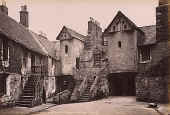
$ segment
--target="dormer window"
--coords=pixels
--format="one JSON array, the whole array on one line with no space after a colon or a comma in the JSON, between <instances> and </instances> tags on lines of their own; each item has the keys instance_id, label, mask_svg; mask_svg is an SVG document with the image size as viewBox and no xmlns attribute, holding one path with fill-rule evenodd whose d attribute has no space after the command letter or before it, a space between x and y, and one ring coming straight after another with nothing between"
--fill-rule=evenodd
<instances>
[{"instance_id":1,"label":"dormer window","mask_svg":"<svg viewBox=\"0 0 170 115\"><path fill-rule=\"evenodd\" d=\"M65 45L65 54L68 54L68 47L69 46Z\"/></svg>"}]
</instances>

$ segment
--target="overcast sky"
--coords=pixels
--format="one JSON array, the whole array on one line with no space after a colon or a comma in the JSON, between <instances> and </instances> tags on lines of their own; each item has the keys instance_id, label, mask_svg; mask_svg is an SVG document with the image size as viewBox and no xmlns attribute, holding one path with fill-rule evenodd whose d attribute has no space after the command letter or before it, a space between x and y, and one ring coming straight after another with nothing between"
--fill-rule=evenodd
<instances>
[{"instance_id":1,"label":"overcast sky","mask_svg":"<svg viewBox=\"0 0 170 115\"><path fill-rule=\"evenodd\" d=\"M92 17L98 21L103 29L104 30L112 20L116 14L119 10L121 11L127 16L138 26L143 26L152 25L156 23L156 8L158 5L158 0L6 0L6 2L9 12L9 16L13 18L18 21L19 21L19 16L20 6L26 4L27 4L29 13L29 28L34 31L38 33L39 31L43 31L47 36L49 40L55 40L58 34L64 25L65 25L73 29L82 34L86 35L87 33L87 23L89 19L89 17Z\"/></svg>"}]
</instances>

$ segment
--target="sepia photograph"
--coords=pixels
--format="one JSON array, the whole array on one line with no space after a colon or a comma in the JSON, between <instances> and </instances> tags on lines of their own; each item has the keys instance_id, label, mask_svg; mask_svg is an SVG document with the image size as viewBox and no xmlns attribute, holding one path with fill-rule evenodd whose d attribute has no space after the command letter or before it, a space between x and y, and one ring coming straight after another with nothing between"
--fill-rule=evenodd
<instances>
[{"instance_id":1,"label":"sepia photograph","mask_svg":"<svg viewBox=\"0 0 170 115\"><path fill-rule=\"evenodd\" d=\"M170 0L0 0L0 115L170 115Z\"/></svg>"}]
</instances>

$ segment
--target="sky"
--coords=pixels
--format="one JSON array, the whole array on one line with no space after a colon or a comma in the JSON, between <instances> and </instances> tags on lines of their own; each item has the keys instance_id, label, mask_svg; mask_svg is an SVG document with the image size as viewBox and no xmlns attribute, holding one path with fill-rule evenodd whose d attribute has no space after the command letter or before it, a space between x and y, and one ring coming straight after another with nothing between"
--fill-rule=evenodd
<instances>
[{"instance_id":1,"label":"sky","mask_svg":"<svg viewBox=\"0 0 170 115\"><path fill-rule=\"evenodd\" d=\"M87 35L87 30L89 18L92 17L97 20L100 24L103 30L106 28L113 19L116 14L119 10L121 11L138 26L143 26L154 25L156 22L156 8L158 5L158 0L5 0L8 8L9 16L19 22L19 16L20 6L26 4L28 8L29 14L29 29L33 30L35 32L40 33L40 31L44 33L45 33L49 40L54 41L64 25L84 35Z\"/></svg>"}]
</instances>

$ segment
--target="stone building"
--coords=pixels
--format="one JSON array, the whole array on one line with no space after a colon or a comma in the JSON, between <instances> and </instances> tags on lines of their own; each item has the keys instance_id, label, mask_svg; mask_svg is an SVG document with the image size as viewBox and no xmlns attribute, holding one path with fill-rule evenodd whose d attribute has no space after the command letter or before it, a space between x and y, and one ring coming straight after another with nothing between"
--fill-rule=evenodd
<instances>
[{"instance_id":1,"label":"stone building","mask_svg":"<svg viewBox=\"0 0 170 115\"><path fill-rule=\"evenodd\" d=\"M152 25L148 26L138 27L127 17L120 11L117 14L112 21L104 31L103 33L97 21L91 18L91 19L88 23L88 34L84 44L84 49L80 56L79 69L74 75L77 82L71 98L72 101L87 101L91 99L109 95L116 96L136 96L136 99L140 101L155 102L159 102L164 103L168 102L168 81L169 77L168 68L168 59L169 55L168 44L168 6L167 1L160 1L158 6L156 10L156 25Z\"/></svg>"},{"instance_id":2,"label":"stone building","mask_svg":"<svg viewBox=\"0 0 170 115\"><path fill-rule=\"evenodd\" d=\"M86 38L86 37L71 29L65 26L64 26L61 31L58 35L56 39L59 40L60 40L60 52L61 70L61 75L57 77L57 84L59 88L59 92L61 92L67 89L69 89L71 91L73 90L75 82L74 81L74 74L77 70L78 68L78 64L80 59L80 55L82 52L84 48L84 41Z\"/></svg>"},{"instance_id":3,"label":"stone building","mask_svg":"<svg viewBox=\"0 0 170 115\"><path fill-rule=\"evenodd\" d=\"M159 5L156 9L156 25L154 25L139 27L120 11L116 15L106 29L103 32L99 22L92 18L88 22L88 31L87 36L82 35L75 31L69 28L64 26L56 39L58 40L52 42L48 40L48 38L43 35L35 33L29 29L29 14L26 6L22 6L20 13L20 23L16 22L15 20L8 16L8 8L4 5L0 5L0 94L1 104L4 103L16 102L17 105L26 106L32 106L40 104L57 94L61 94L65 96L64 93L69 91L69 97L71 101L78 101L82 102L109 96L136 96L136 99L140 101L155 102L159 102L164 103L168 102L168 84L170 80L168 68L169 51L168 26L169 19L168 18L168 6L169 8L168 0L160 0Z\"/></svg>"},{"instance_id":4,"label":"stone building","mask_svg":"<svg viewBox=\"0 0 170 115\"><path fill-rule=\"evenodd\" d=\"M20 19L20 23L16 22L15 20L8 16L8 9L5 5L1 5L0 8L0 55L1 59L0 64L0 86L1 84L0 91L0 103L3 104L15 103L15 104L23 106L32 106L40 104L56 92L56 82L55 77L60 74L60 65L57 46L58 42L51 42L47 40L44 36L37 34L29 30L28 15L27 6L21 6Z\"/></svg>"}]
</instances>

